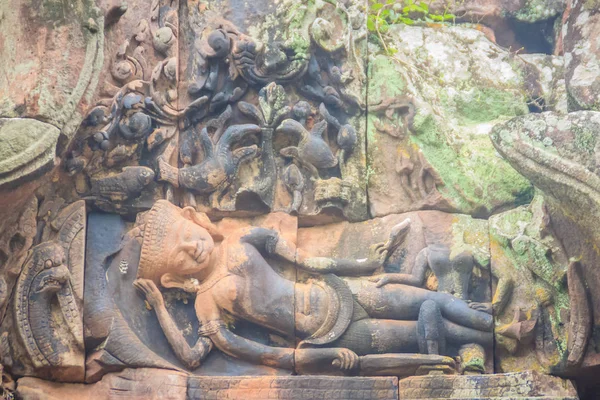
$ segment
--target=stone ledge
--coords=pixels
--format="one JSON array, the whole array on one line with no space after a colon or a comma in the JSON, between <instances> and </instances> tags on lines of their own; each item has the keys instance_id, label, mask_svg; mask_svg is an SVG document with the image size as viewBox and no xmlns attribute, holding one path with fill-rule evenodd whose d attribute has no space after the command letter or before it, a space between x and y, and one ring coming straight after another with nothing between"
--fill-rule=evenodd
<instances>
[{"instance_id":1,"label":"stone ledge","mask_svg":"<svg viewBox=\"0 0 600 400\"><path fill-rule=\"evenodd\" d=\"M542 374L534 371L486 375L438 375L418 376L402 379L399 383L400 399L404 400L421 399L459 399L463 400L472 399L549 399L574 400L578 399L577 393L573 385L570 381L560 378Z\"/></svg>"}]
</instances>

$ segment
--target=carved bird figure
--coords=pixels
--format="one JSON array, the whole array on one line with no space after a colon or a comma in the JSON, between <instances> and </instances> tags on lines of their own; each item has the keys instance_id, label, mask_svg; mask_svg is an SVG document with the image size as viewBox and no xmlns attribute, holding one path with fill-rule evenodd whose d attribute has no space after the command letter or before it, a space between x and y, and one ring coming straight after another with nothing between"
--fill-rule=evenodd
<instances>
[{"instance_id":1,"label":"carved bird figure","mask_svg":"<svg viewBox=\"0 0 600 400\"><path fill-rule=\"evenodd\" d=\"M241 163L251 159L258 154L258 146L254 145L242 147L232 150L233 145L249 135L261 133L261 127L251 124L229 126L215 144L209 135L206 127L200 133L200 144L204 154L204 160L199 164L179 169L168 164L164 158L159 158L159 180L167 181L177 187L181 186L199 193L206 194L225 189L233 180Z\"/></svg>"},{"instance_id":2,"label":"carved bird figure","mask_svg":"<svg viewBox=\"0 0 600 400\"><path fill-rule=\"evenodd\" d=\"M154 179L155 175L151 168L141 166L129 166L123 168L123 172L103 178L95 178L91 179L91 193L92 197L101 197L109 199L113 201L122 201L139 196L143 189Z\"/></svg>"},{"instance_id":3,"label":"carved bird figure","mask_svg":"<svg viewBox=\"0 0 600 400\"><path fill-rule=\"evenodd\" d=\"M327 131L327 121L322 121L314 125L313 129L309 133L298 121L291 119L285 119L277 129L277 132L281 132L287 134L292 134L300 137L298 145L284 148L279 152L283 157L291 158L310 171L313 176L318 176L317 169L333 167L337 165L338 161L328 144L323 138L323 134Z\"/></svg>"}]
</instances>

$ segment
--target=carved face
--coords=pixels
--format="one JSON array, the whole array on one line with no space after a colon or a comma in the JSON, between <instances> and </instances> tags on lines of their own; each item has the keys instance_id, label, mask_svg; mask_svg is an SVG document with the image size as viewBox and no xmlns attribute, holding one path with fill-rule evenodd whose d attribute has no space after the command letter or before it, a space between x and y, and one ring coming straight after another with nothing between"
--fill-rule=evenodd
<instances>
[{"instance_id":1,"label":"carved face","mask_svg":"<svg viewBox=\"0 0 600 400\"><path fill-rule=\"evenodd\" d=\"M61 264L57 266L51 266L45 269L36 276L33 287L36 293L42 293L46 292L53 293L58 292L69 279L70 275L68 268L65 265Z\"/></svg>"},{"instance_id":2,"label":"carved face","mask_svg":"<svg viewBox=\"0 0 600 400\"><path fill-rule=\"evenodd\" d=\"M176 274L187 275L196 273L202 270L208 266L210 262L210 256L214 248L214 242L208 231L186 218L183 218L177 222L176 229L173 230L178 233L169 257L169 270Z\"/></svg>"}]
</instances>

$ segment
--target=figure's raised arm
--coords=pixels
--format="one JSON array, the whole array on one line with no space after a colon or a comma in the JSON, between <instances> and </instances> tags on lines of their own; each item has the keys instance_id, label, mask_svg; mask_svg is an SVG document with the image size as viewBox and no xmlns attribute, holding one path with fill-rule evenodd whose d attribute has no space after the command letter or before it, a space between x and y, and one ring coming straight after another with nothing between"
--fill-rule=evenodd
<instances>
[{"instance_id":1,"label":"figure's raised arm","mask_svg":"<svg viewBox=\"0 0 600 400\"><path fill-rule=\"evenodd\" d=\"M182 333L177 327L165 306L162 295L156 285L152 280L144 279L138 279L134 282L134 286L144 294L147 301L154 309L162 329L176 356L188 369L192 370L198 367L202 361L210 352L212 348L212 343L210 339L205 337L200 337L194 346L190 347Z\"/></svg>"},{"instance_id":2,"label":"figure's raised arm","mask_svg":"<svg viewBox=\"0 0 600 400\"><path fill-rule=\"evenodd\" d=\"M422 287L424 284L427 270L429 266L428 261L428 248L425 248L419 252L415 260L415 263L411 274L401 273L389 273L375 276L369 279L373 282L376 282L378 288L385 285L394 283L399 284L404 284L418 287Z\"/></svg>"},{"instance_id":3,"label":"figure's raised arm","mask_svg":"<svg viewBox=\"0 0 600 400\"><path fill-rule=\"evenodd\" d=\"M405 239L410 228L410 219L406 219L392 228L389 238L386 242L377 243L370 246L369 257L361 259L345 259L326 257L313 257L303 250L298 248L294 245L275 233L268 238L265 248L269 254L280 257L295 264L300 268L309 272L322 274L327 273L332 273L343 276L354 275L367 275L383 265L387 259L399 245Z\"/></svg>"}]
</instances>

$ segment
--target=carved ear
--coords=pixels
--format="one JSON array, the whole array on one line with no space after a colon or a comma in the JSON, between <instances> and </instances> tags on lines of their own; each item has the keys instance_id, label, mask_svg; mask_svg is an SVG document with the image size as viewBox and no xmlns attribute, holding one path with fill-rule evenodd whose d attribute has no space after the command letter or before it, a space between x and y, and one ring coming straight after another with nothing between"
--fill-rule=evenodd
<instances>
[{"instance_id":1,"label":"carved ear","mask_svg":"<svg viewBox=\"0 0 600 400\"><path fill-rule=\"evenodd\" d=\"M180 276L170 273L165 273L161 278L161 285L166 288L176 288L183 289L185 284L186 279Z\"/></svg>"},{"instance_id":2,"label":"carved ear","mask_svg":"<svg viewBox=\"0 0 600 400\"><path fill-rule=\"evenodd\" d=\"M194 208L190 206L187 206L182 209L181 213L183 217L191 221L194 221L194 216L193 216L196 212Z\"/></svg>"},{"instance_id":3,"label":"carved ear","mask_svg":"<svg viewBox=\"0 0 600 400\"><path fill-rule=\"evenodd\" d=\"M223 240L223 235L219 231L217 227L213 224L205 213L197 212L193 207L189 206L182 209L182 216L207 230L210 235L212 236L215 241Z\"/></svg>"}]
</instances>

